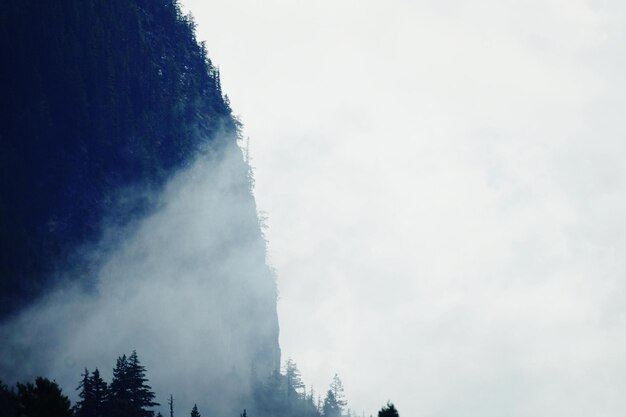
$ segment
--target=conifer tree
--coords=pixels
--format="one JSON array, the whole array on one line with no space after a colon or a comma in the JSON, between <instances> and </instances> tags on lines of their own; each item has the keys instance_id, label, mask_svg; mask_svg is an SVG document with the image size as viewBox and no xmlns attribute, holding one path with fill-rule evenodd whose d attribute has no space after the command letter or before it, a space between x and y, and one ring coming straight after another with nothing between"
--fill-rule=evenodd
<instances>
[{"instance_id":1,"label":"conifer tree","mask_svg":"<svg viewBox=\"0 0 626 417\"><path fill-rule=\"evenodd\" d=\"M137 417L154 417L154 411L147 409L156 406L160 404L154 401L155 396L147 382L148 380L145 374L145 367L140 364L136 351L133 351L128 358L126 371L127 375L128 387L130 394L130 401Z\"/></svg>"},{"instance_id":2,"label":"conifer tree","mask_svg":"<svg viewBox=\"0 0 626 417\"><path fill-rule=\"evenodd\" d=\"M285 365L285 375L287 383L287 396L291 397L295 391L296 395L297 399L301 393L298 391L306 387L302 381L300 372L297 367L296 363L289 357Z\"/></svg>"},{"instance_id":3,"label":"conifer tree","mask_svg":"<svg viewBox=\"0 0 626 417\"><path fill-rule=\"evenodd\" d=\"M347 402L345 399L344 388L342 383L340 379L336 373L335 374L330 385L330 390L333 392L336 403L340 408L342 412L344 408L347 404Z\"/></svg>"},{"instance_id":4,"label":"conifer tree","mask_svg":"<svg viewBox=\"0 0 626 417\"><path fill-rule=\"evenodd\" d=\"M126 355L117 358L115 367L113 370L113 377L110 385L109 394L109 405L108 410L111 417L124 417L127 415L131 415L130 396L127 373L128 363Z\"/></svg>"},{"instance_id":5,"label":"conifer tree","mask_svg":"<svg viewBox=\"0 0 626 417\"><path fill-rule=\"evenodd\" d=\"M335 395L332 389L329 389L323 403L322 409L322 413L324 417L341 417L342 413L342 408L338 403L336 399Z\"/></svg>"},{"instance_id":6,"label":"conifer tree","mask_svg":"<svg viewBox=\"0 0 626 417\"><path fill-rule=\"evenodd\" d=\"M85 367L83 375L81 374L82 378L76 390L80 390L78 396L80 399L75 406L75 417L92 417L94 414L92 410L93 406L93 398L91 384L91 380L89 372Z\"/></svg>"},{"instance_id":7,"label":"conifer tree","mask_svg":"<svg viewBox=\"0 0 626 417\"><path fill-rule=\"evenodd\" d=\"M106 410L108 395L108 387L107 383L103 380L97 367L92 373L90 380L91 390L93 402L94 417L106 417Z\"/></svg>"},{"instance_id":8,"label":"conifer tree","mask_svg":"<svg viewBox=\"0 0 626 417\"><path fill-rule=\"evenodd\" d=\"M37 377L35 384L29 383L25 384L17 383L17 407L18 411L17 416L22 417L72 417L69 398L62 394L62 391L56 383L45 378Z\"/></svg>"},{"instance_id":9,"label":"conifer tree","mask_svg":"<svg viewBox=\"0 0 626 417\"><path fill-rule=\"evenodd\" d=\"M201 416L199 412L196 404L195 403L190 413L191 417L201 417Z\"/></svg>"},{"instance_id":10,"label":"conifer tree","mask_svg":"<svg viewBox=\"0 0 626 417\"><path fill-rule=\"evenodd\" d=\"M107 384L101 377L98 368L90 374L86 368L78 388L80 391L78 395L80 399L74 408L76 417L102 417L106 414Z\"/></svg>"},{"instance_id":11,"label":"conifer tree","mask_svg":"<svg viewBox=\"0 0 626 417\"><path fill-rule=\"evenodd\" d=\"M113 371L113 378L109 392L110 400L110 413L112 417L154 417L154 411L148 409L159 404L154 402L155 394L151 391L151 387L146 384L145 367L140 364L135 350L128 358L124 355L117 359L116 366Z\"/></svg>"},{"instance_id":12,"label":"conifer tree","mask_svg":"<svg viewBox=\"0 0 626 417\"><path fill-rule=\"evenodd\" d=\"M389 401L388 401L386 405L378 412L378 417L399 417L399 414L394 405L394 404Z\"/></svg>"}]
</instances>

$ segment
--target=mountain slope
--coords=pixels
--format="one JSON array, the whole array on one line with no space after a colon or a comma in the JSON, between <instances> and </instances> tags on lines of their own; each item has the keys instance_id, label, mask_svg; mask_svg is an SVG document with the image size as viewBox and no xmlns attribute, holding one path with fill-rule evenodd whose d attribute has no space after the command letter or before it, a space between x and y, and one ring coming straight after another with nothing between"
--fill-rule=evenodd
<instances>
[{"instance_id":1,"label":"mountain slope","mask_svg":"<svg viewBox=\"0 0 626 417\"><path fill-rule=\"evenodd\" d=\"M0 6L0 43L4 63L0 68L3 93L0 97L2 152L0 156L0 257L0 274L2 278L0 317L9 314L41 293L55 268L66 268L64 262L76 245L99 238L102 216L116 204L128 211L119 218L124 221L146 201L125 202L125 207L114 200L116 189L139 183L158 188L169 175L188 162L203 143L212 139L220 129L234 136L237 126L221 93L218 73L207 58L204 48L195 42L192 22L181 14L175 3L163 0L111 1L66 0L50 2L6 0Z\"/></svg>"},{"instance_id":2,"label":"mountain slope","mask_svg":"<svg viewBox=\"0 0 626 417\"><path fill-rule=\"evenodd\" d=\"M217 70L206 56L206 48L196 42L191 18L183 16L174 0L63 0L47 2L28 0L5 0L0 3L0 51L5 65L0 66L0 81L6 88L0 96L0 327L0 379L10 381L46 375L71 388L82 367L107 366L121 352L137 349L149 366L159 363L153 386L164 396L171 387L185 387L181 401L195 401L207 411L225 413L252 401L253 384L278 369L280 360L275 279L265 260L265 242L258 222L249 169L237 144L239 125L222 93Z\"/></svg>"}]
</instances>

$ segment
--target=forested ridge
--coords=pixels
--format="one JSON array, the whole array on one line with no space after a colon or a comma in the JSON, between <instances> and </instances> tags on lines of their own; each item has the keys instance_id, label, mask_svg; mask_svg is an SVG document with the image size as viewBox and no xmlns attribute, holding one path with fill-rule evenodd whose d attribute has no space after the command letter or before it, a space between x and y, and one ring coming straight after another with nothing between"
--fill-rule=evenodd
<instances>
[{"instance_id":1,"label":"forested ridge","mask_svg":"<svg viewBox=\"0 0 626 417\"><path fill-rule=\"evenodd\" d=\"M55 382L39 376L34 383L19 383L14 387L10 388L0 382L0 417L162 417L162 413L154 411L156 406L164 405L171 417L188 414L192 417L200 417L201 414L196 403L190 410L181 411L177 409L174 395L170 395L166 404L160 404L150 386L146 368L140 362L137 352L133 351L129 356L123 355L118 358L113 369L111 383L106 382L97 368L91 372L85 369L77 385L78 401L73 405ZM359 417L347 405L342 382L336 374L323 396L315 393L312 387L307 390L297 366L290 358L285 364L282 373L276 372L255 388L254 404L242 404L242 412L239 417L255 417L248 413L247 407L253 406L253 413L263 416L288 417ZM388 402L378 413L378 417L399 417L394 405Z\"/></svg>"},{"instance_id":2,"label":"forested ridge","mask_svg":"<svg viewBox=\"0 0 626 417\"><path fill-rule=\"evenodd\" d=\"M113 213L115 221L123 224L151 207L147 198L119 198L118 190L139 184L152 190L158 189L169 175L190 161L195 153L212 141L220 133L231 138L237 135L238 124L220 87L219 73L208 58L205 46L196 42L193 20L182 13L176 0L59 0L42 2L33 0L3 0L0 4L0 49L4 62L0 67L0 82L3 88L0 100L0 319L41 295L57 272L70 266L87 281L92 264L73 255L75 248L97 240L100 236L103 215Z\"/></svg>"},{"instance_id":3,"label":"forested ridge","mask_svg":"<svg viewBox=\"0 0 626 417\"><path fill-rule=\"evenodd\" d=\"M170 417L177 397L184 403L198 401L191 410L176 410L176 415L225 417L239 407L242 417L350 417L340 379L335 375L328 389L319 394L305 387L295 363L290 360L280 369L275 279L265 260L265 244L256 213L250 168L237 147L241 127L221 89L219 70L210 62L205 45L196 41L193 17L183 14L176 0L0 0L0 84L0 262L0 380L0 405L0 417L154 417L163 403L148 383L147 372L135 352L118 358L108 382L96 368L77 376L77 400L73 405L54 378L62 378L66 394L75 372L74 357L92 364L137 341L149 346L151 360L159 361L158 392L180 390L169 398ZM97 246L106 230L120 230L156 210L156 201L177 175L187 169L207 175L214 197L204 202L206 232L208 244L202 238L177 253L166 244L175 242L184 247L189 239L179 222L167 230L163 252L147 254L155 237L124 232L126 238L142 249L136 264L124 258L124 247L112 253L113 264L134 267L128 278L124 269L110 269L100 278ZM152 261L172 252L171 265L156 279ZM113 279L103 298L98 298L97 279ZM203 169L193 170L198 154L208 154ZM173 207L186 215L195 212L184 205ZM156 314L170 326L166 335L163 324L150 316ZM67 296L46 300L47 292ZM124 284L132 279L135 287L129 292ZM142 295L138 282L151 289ZM188 310L199 316L191 324ZM189 344L189 333L199 337ZM186 189L180 179L174 184Z\"/></svg>"}]
</instances>

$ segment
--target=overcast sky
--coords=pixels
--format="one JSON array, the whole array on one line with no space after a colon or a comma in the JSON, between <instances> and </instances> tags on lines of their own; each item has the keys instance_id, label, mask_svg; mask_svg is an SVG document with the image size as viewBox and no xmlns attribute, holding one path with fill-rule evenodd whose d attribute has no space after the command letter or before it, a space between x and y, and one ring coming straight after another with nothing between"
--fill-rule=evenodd
<instances>
[{"instance_id":1,"label":"overcast sky","mask_svg":"<svg viewBox=\"0 0 626 417\"><path fill-rule=\"evenodd\" d=\"M343 379L351 408L373 415L388 398L396 403L402 416L435 416L618 417L626 410L626 3L622 0L338 1L184 0L185 8L195 15L199 40L206 40L211 59L221 68L223 87L245 126L256 177L256 196L259 209L266 213L271 261L278 274L282 358L292 357L318 392L326 389L334 371Z\"/></svg>"}]
</instances>

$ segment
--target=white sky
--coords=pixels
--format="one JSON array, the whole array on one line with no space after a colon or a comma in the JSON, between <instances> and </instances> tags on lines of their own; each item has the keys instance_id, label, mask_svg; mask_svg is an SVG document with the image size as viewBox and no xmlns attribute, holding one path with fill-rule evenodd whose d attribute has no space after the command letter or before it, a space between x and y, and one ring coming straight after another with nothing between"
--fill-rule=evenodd
<instances>
[{"instance_id":1,"label":"white sky","mask_svg":"<svg viewBox=\"0 0 626 417\"><path fill-rule=\"evenodd\" d=\"M388 398L396 403L402 416L437 416L618 417L626 410L626 3L621 0L532 0L320 1L184 0L196 18L199 40L206 40L211 59L221 68L223 85L250 138L258 207L268 215L271 261L278 273L281 344L284 358L291 356L318 392L326 389L334 372L342 377L352 409L373 415Z\"/></svg>"}]
</instances>

